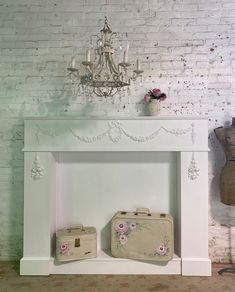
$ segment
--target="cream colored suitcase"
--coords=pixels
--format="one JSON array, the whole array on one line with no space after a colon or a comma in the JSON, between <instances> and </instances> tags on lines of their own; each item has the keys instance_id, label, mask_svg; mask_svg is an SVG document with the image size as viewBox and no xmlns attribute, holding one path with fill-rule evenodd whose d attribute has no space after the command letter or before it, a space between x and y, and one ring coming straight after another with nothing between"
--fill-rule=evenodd
<instances>
[{"instance_id":1,"label":"cream colored suitcase","mask_svg":"<svg viewBox=\"0 0 235 292\"><path fill-rule=\"evenodd\" d=\"M174 250L173 229L173 219L170 215L166 214L150 213L148 209L142 208L137 210L134 212L119 212L115 214L112 220L111 248L111 252L114 257L156 261L168 261L172 259Z\"/></svg>"},{"instance_id":2,"label":"cream colored suitcase","mask_svg":"<svg viewBox=\"0 0 235 292\"><path fill-rule=\"evenodd\" d=\"M97 256L97 235L95 227L83 227L83 225L74 225L69 228L61 229L56 232L56 259L63 262L66 261L85 259L89 258L93 258Z\"/></svg>"}]
</instances>

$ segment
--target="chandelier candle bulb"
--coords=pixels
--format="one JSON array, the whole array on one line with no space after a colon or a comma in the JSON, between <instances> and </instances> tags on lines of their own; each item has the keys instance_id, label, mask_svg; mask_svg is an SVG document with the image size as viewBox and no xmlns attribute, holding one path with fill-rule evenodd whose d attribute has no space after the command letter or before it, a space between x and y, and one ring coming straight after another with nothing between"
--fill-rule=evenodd
<instances>
[{"instance_id":1,"label":"chandelier candle bulb","mask_svg":"<svg viewBox=\"0 0 235 292\"><path fill-rule=\"evenodd\" d=\"M129 47L129 43L127 43L127 46L125 52L126 58L125 63L127 63L128 59Z\"/></svg>"},{"instance_id":2,"label":"chandelier candle bulb","mask_svg":"<svg viewBox=\"0 0 235 292\"><path fill-rule=\"evenodd\" d=\"M90 50L91 49L87 49L86 54L86 61L89 62L91 61Z\"/></svg>"},{"instance_id":3,"label":"chandelier candle bulb","mask_svg":"<svg viewBox=\"0 0 235 292\"><path fill-rule=\"evenodd\" d=\"M139 59L137 59L136 63L136 67L137 71L140 71L140 66Z\"/></svg>"},{"instance_id":4,"label":"chandelier candle bulb","mask_svg":"<svg viewBox=\"0 0 235 292\"><path fill-rule=\"evenodd\" d=\"M126 50L124 51L124 55L123 62L126 63L127 63L128 59L128 51Z\"/></svg>"},{"instance_id":5,"label":"chandelier candle bulb","mask_svg":"<svg viewBox=\"0 0 235 292\"><path fill-rule=\"evenodd\" d=\"M72 57L71 60L71 68L75 68L76 61L75 57Z\"/></svg>"}]
</instances>

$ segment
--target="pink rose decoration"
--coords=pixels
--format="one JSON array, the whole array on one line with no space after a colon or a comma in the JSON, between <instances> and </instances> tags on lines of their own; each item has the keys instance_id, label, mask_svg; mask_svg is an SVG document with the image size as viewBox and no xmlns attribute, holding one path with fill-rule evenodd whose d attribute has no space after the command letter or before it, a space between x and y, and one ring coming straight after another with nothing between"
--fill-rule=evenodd
<instances>
[{"instance_id":1,"label":"pink rose decoration","mask_svg":"<svg viewBox=\"0 0 235 292\"><path fill-rule=\"evenodd\" d=\"M164 245L160 245L157 250L157 253L161 256L165 255L167 251L167 249Z\"/></svg>"},{"instance_id":2,"label":"pink rose decoration","mask_svg":"<svg viewBox=\"0 0 235 292\"><path fill-rule=\"evenodd\" d=\"M144 101L146 102L150 102L155 99L160 101L164 101L167 97L165 93L162 93L160 89L159 88L155 88L153 89L148 91L148 93L144 95Z\"/></svg>"},{"instance_id":3,"label":"pink rose decoration","mask_svg":"<svg viewBox=\"0 0 235 292\"><path fill-rule=\"evenodd\" d=\"M137 226L136 223L130 223L129 227L131 231L136 230Z\"/></svg>"},{"instance_id":4,"label":"pink rose decoration","mask_svg":"<svg viewBox=\"0 0 235 292\"><path fill-rule=\"evenodd\" d=\"M149 102L151 98L149 94L145 94L144 98L145 102Z\"/></svg>"},{"instance_id":5,"label":"pink rose decoration","mask_svg":"<svg viewBox=\"0 0 235 292\"><path fill-rule=\"evenodd\" d=\"M152 94L156 97L160 95L161 94L161 90L157 88L155 88L152 90Z\"/></svg>"},{"instance_id":6,"label":"pink rose decoration","mask_svg":"<svg viewBox=\"0 0 235 292\"><path fill-rule=\"evenodd\" d=\"M60 249L62 253L66 253L69 249L69 247L68 243L64 243L60 245Z\"/></svg>"},{"instance_id":7,"label":"pink rose decoration","mask_svg":"<svg viewBox=\"0 0 235 292\"><path fill-rule=\"evenodd\" d=\"M160 96L160 101L162 101L166 99L166 94L162 93Z\"/></svg>"},{"instance_id":8,"label":"pink rose decoration","mask_svg":"<svg viewBox=\"0 0 235 292\"><path fill-rule=\"evenodd\" d=\"M122 234L121 234L119 238L120 243L123 245L125 245L126 244L128 240L126 235Z\"/></svg>"},{"instance_id":9,"label":"pink rose decoration","mask_svg":"<svg viewBox=\"0 0 235 292\"><path fill-rule=\"evenodd\" d=\"M127 232L129 228L128 224L125 222L117 222L115 225L115 229L119 234L123 234Z\"/></svg>"}]
</instances>

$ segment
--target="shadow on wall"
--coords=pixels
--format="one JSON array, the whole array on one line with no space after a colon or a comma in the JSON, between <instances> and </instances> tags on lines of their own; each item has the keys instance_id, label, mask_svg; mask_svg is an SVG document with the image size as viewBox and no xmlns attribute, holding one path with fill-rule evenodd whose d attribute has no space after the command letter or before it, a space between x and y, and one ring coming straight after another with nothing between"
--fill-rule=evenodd
<instances>
[{"instance_id":1,"label":"shadow on wall","mask_svg":"<svg viewBox=\"0 0 235 292\"><path fill-rule=\"evenodd\" d=\"M225 157L223 149L216 137L214 131L213 131L209 133L209 146L210 150L209 155L210 155L211 167L209 170L209 177L211 177L210 185L209 189L210 191L210 195L209 197L211 209L211 214L213 219L220 224L225 224L227 220L227 207L229 207L221 202L220 191L220 175L223 165L224 167L225 161ZM218 209L219 207L220 211L218 213Z\"/></svg>"},{"instance_id":2,"label":"shadow on wall","mask_svg":"<svg viewBox=\"0 0 235 292\"><path fill-rule=\"evenodd\" d=\"M85 99L84 101L84 99L79 103L73 98L71 96L69 92L56 90L57 91L50 92L47 97L42 98L38 100L36 107L36 112L38 116L79 116L84 116L88 115L92 112L93 108L93 104L87 104Z\"/></svg>"},{"instance_id":3,"label":"shadow on wall","mask_svg":"<svg viewBox=\"0 0 235 292\"><path fill-rule=\"evenodd\" d=\"M36 116L68 116L75 117L98 116L102 117L113 116L145 116L149 116L148 110L143 100L132 102L130 96L125 96L120 100L119 96L109 97L95 97L91 98L83 96L73 97L71 90L56 90L50 92L45 96L37 100L34 111Z\"/></svg>"},{"instance_id":4,"label":"shadow on wall","mask_svg":"<svg viewBox=\"0 0 235 292\"><path fill-rule=\"evenodd\" d=\"M7 226L8 227L7 234L8 234L7 241L7 249L9 249L9 260L14 260L22 258L23 248L23 179L24 175L23 158L23 154L22 150L23 146L23 124L16 124L11 129L11 133L10 144L8 150L11 158L10 161L10 166L9 181L10 185L8 194L9 196L7 199L9 203L8 223Z\"/></svg>"}]
</instances>

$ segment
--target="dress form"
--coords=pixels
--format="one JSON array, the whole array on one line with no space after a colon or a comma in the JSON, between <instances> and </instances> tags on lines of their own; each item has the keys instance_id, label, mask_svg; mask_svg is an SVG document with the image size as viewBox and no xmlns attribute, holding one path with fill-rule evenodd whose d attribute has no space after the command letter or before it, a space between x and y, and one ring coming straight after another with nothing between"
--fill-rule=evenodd
<instances>
[{"instance_id":1,"label":"dress form","mask_svg":"<svg viewBox=\"0 0 235 292\"><path fill-rule=\"evenodd\" d=\"M232 118L232 125L229 127L219 127L214 130L216 136L222 145L223 146L226 158L226 162L221 172L220 179L220 188L221 200L224 204L231 205L235 205L235 118ZM235 273L235 267L233 266L231 267L222 269L217 272L221 275L226 272Z\"/></svg>"},{"instance_id":2,"label":"dress form","mask_svg":"<svg viewBox=\"0 0 235 292\"><path fill-rule=\"evenodd\" d=\"M223 146L226 158L226 162L221 172L220 179L220 188L221 200L224 204L231 205L235 205L235 118L233 118L232 121L232 125L229 127L220 127L215 129L214 131L216 135L216 136L222 145Z\"/></svg>"}]
</instances>

